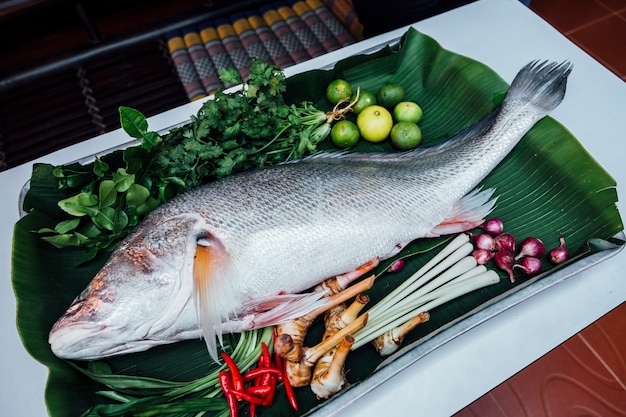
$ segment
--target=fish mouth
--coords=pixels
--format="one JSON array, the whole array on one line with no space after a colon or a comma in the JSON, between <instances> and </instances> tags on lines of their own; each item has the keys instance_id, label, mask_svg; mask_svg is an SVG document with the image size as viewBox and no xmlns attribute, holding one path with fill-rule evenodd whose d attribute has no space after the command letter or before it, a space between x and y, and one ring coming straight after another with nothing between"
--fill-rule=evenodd
<instances>
[{"instance_id":1,"label":"fish mouth","mask_svg":"<svg viewBox=\"0 0 626 417\"><path fill-rule=\"evenodd\" d=\"M59 358L75 360L95 360L103 357L114 356L147 350L155 344L149 340L137 340L131 341L127 340L128 329L118 329L104 325L87 323L74 323L61 326L55 326L51 331L48 339L52 352Z\"/></svg>"}]
</instances>

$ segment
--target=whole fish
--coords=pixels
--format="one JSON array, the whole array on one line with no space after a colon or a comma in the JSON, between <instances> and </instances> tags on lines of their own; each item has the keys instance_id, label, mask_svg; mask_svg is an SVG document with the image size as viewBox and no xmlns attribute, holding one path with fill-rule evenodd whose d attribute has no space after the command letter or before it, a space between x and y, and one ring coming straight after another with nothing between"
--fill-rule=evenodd
<instances>
[{"instance_id":1,"label":"whole fish","mask_svg":"<svg viewBox=\"0 0 626 417\"><path fill-rule=\"evenodd\" d=\"M529 129L562 101L571 65L532 61L517 74L502 104L482 120L440 145L401 153L329 153L225 178L191 190L156 209L123 241L97 275L53 327L48 338L54 353L61 358L87 360L145 350L155 345L203 337L212 356L217 359L217 343L223 332L235 332L272 325L307 313L324 301L312 293L301 293L330 277L351 271L373 259L391 257L414 239L461 232L478 226L494 206L493 191L475 189L521 139Z\"/></svg>"}]
</instances>

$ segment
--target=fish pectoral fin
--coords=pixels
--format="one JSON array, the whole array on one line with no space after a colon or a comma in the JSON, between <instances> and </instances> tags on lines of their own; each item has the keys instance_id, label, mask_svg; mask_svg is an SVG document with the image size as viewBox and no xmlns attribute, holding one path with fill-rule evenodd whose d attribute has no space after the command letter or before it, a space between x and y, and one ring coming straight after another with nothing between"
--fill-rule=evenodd
<instances>
[{"instance_id":1,"label":"fish pectoral fin","mask_svg":"<svg viewBox=\"0 0 626 417\"><path fill-rule=\"evenodd\" d=\"M253 328L260 328L278 324L303 316L320 307L326 303L323 292L311 292L300 294L285 294L251 299L246 302L244 306L245 309L252 312L254 316Z\"/></svg>"},{"instance_id":2,"label":"fish pectoral fin","mask_svg":"<svg viewBox=\"0 0 626 417\"><path fill-rule=\"evenodd\" d=\"M434 227L428 236L433 237L443 235L460 233L475 228L484 222L485 217L489 215L494 208L497 198L491 198L495 190L491 189L484 190L476 189L467 194L456 203L448 217L438 225Z\"/></svg>"},{"instance_id":3,"label":"fish pectoral fin","mask_svg":"<svg viewBox=\"0 0 626 417\"><path fill-rule=\"evenodd\" d=\"M222 345L222 312L232 308L228 301L233 299L232 289L223 277L230 262L230 257L222 245L216 241L203 241L203 244L197 244L193 266L193 275L199 323L209 352L213 359L218 363L216 337Z\"/></svg>"}]
</instances>

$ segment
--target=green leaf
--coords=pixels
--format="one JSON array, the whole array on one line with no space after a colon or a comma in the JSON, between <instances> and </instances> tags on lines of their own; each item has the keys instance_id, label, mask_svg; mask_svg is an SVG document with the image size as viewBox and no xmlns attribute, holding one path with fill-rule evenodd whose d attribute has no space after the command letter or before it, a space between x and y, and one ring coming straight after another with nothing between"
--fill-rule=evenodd
<instances>
[{"instance_id":1,"label":"green leaf","mask_svg":"<svg viewBox=\"0 0 626 417\"><path fill-rule=\"evenodd\" d=\"M129 206L138 206L142 204L147 200L150 195L150 191L145 187L141 185L137 184L131 184L128 189L126 196L126 204Z\"/></svg>"},{"instance_id":2,"label":"green leaf","mask_svg":"<svg viewBox=\"0 0 626 417\"><path fill-rule=\"evenodd\" d=\"M218 70L218 74L221 81L225 84L238 84L242 82L241 77L239 73L236 69L232 68L222 68Z\"/></svg>"},{"instance_id":3,"label":"green leaf","mask_svg":"<svg viewBox=\"0 0 626 417\"><path fill-rule=\"evenodd\" d=\"M139 111L128 107L121 106L119 107L120 123L123 130L133 138L142 139L147 132L148 126L147 118Z\"/></svg>"},{"instance_id":4,"label":"green leaf","mask_svg":"<svg viewBox=\"0 0 626 417\"><path fill-rule=\"evenodd\" d=\"M135 181L135 174L128 174L124 168L119 168L116 173L111 174L115 183L115 190L121 193L126 192Z\"/></svg>"},{"instance_id":5,"label":"green leaf","mask_svg":"<svg viewBox=\"0 0 626 417\"><path fill-rule=\"evenodd\" d=\"M57 248L63 248L71 246L80 246L82 240L77 236L73 234L58 234L56 235L44 237L41 239L51 244Z\"/></svg>"},{"instance_id":6,"label":"green leaf","mask_svg":"<svg viewBox=\"0 0 626 417\"><path fill-rule=\"evenodd\" d=\"M96 216L92 217L92 221L99 227L108 230L113 231L114 229L116 214L116 210L110 207L105 207L97 212Z\"/></svg>"},{"instance_id":7,"label":"green leaf","mask_svg":"<svg viewBox=\"0 0 626 417\"><path fill-rule=\"evenodd\" d=\"M129 219L127 215L121 208L117 208L115 212L115 216L113 220L113 227L112 231L116 234L120 234L125 228L128 225Z\"/></svg>"},{"instance_id":8,"label":"green leaf","mask_svg":"<svg viewBox=\"0 0 626 417\"><path fill-rule=\"evenodd\" d=\"M92 216L98 210L94 207L98 205L98 197L94 194L90 192L85 192L59 201L58 206L64 211L71 215L80 217L86 215Z\"/></svg>"},{"instance_id":9,"label":"green leaf","mask_svg":"<svg viewBox=\"0 0 626 417\"><path fill-rule=\"evenodd\" d=\"M80 219L71 219L73 220L68 220L62 221L56 225L54 231L59 234L64 234L69 232L75 229L80 223Z\"/></svg>"},{"instance_id":10,"label":"green leaf","mask_svg":"<svg viewBox=\"0 0 626 417\"><path fill-rule=\"evenodd\" d=\"M101 158L96 158L95 163L94 161L93 172L99 177L103 177L109 170L109 165L105 162L100 159Z\"/></svg>"},{"instance_id":11,"label":"green leaf","mask_svg":"<svg viewBox=\"0 0 626 417\"><path fill-rule=\"evenodd\" d=\"M161 142L161 138L159 134L155 132L151 131L150 132L146 132L141 139L142 139L141 143L143 148L149 151L152 149Z\"/></svg>"},{"instance_id":12,"label":"green leaf","mask_svg":"<svg viewBox=\"0 0 626 417\"><path fill-rule=\"evenodd\" d=\"M116 183L112 180L105 180L100 183L99 190L99 206L102 210L102 208L111 206L116 201L117 197Z\"/></svg>"},{"instance_id":13,"label":"green leaf","mask_svg":"<svg viewBox=\"0 0 626 417\"><path fill-rule=\"evenodd\" d=\"M155 209L155 208L159 206L159 204L158 200L152 197L150 197L144 203L137 206L137 213L140 215L144 215Z\"/></svg>"}]
</instances>

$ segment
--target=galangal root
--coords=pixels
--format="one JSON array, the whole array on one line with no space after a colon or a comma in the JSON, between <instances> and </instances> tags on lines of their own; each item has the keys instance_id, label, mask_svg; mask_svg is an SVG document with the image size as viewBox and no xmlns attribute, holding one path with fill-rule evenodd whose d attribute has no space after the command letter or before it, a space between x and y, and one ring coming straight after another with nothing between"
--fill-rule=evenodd
<instances>
[{"instance_id":1,"label":"galangal root","mask_svg":"<svg viewBox=\"0 0 626 417\"><path fill-rule=\"evenodd\" d=\"M427 312L421 312L406 322L399 326L383 334L371 342L377 351L382 356L387 356L397 351L400 347L405 336L412 330L420 324L427 322L430 318L430 314Z\"/></svg>"},{"instance_id":2,"label":"galangal root","mask_svg":"<svg viewBox=\"0 0 626 417\"><path fill-rule=\"evenodd\" d=\"M343 389L346 384L344 370L344 366L348 353L354 342L354 338L350 335L345 335L338 347L334 347L325 353L316 363L312 380L310 384L312 390L318 398L327 398ZM364 294L359 294L353 303L348 307L343 303L329 310L325 314L325 332L323 336L323 340L327 340L343 330L357 319L360 312L369 301L369 297Z\"/></svg>"},{"instance_id":3,"label":"galangal root","mask_svg":"<svg viewBox=\"0 0 626 417\"><path fill-rule=\"evenodd\" d=\"M362 307L351 309L356 313L348 313L353 315L352 320L317 345L310 347L305 347L303 343L309 327L317 317L329 310L344 304L348 300L373 287L375 277L371 276L347 288L350 283L371 270L378 265L378 259L374 259L356 270L347 274L336 276L315 287L313 291L322 291L328 299L326 304L318 309L302 317L277 326L277 335L274 348L276 353L285 359L286 374L292 386L298 387L307 385L311 382L313 366L329 351L337 347L347 335L351 335L364 327L367 321L367 313L357 317L358 313ZM340 369L343 373L343 365L345 358L341 361ZM347 356L347 352L340 355ZM345 306L341 309L347 311Z\"/></svg>"}]
</instances>

